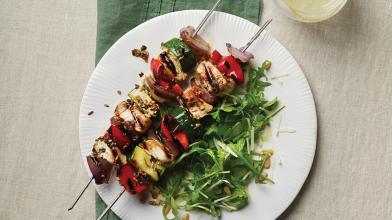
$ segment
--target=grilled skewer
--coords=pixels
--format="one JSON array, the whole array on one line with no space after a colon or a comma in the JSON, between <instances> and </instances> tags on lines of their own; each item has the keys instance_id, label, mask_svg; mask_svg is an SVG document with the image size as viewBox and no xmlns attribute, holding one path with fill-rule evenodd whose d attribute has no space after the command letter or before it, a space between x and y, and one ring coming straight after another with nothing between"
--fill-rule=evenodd
<instances>
[{"instance_id":1,"label":"grilled skewer","mask_svg":"<svg viewBox=\"0 0 392 220\"><path fill-rule=\"evenodd\" d=\"M89 181L83 189L78 195L73 203L68 209L68 211L74 207L94 178L96 184L100 184L107 183L110 178L111 171L116 164L122 166L127 164L127 159L123 152L129 149L131 143L137 140L140 134L145 133L149 128L151 126L152 118L156 117L159 110L159 106L156 103L147 93L143 88L140 87L133 90L128 94L129 98L127 101L123 101L118 104L115 111L115 115L111 119L111 125L106 134L96 140L93 146L92 153L86 157L92 176Z\"/></svg>"},{"instance_id":2,"label":"grilled skewer","mask_svg":"<svg viewBox=\"0 0 392 220\"><path fill-rule=\"evenodd\" d=\"M175 70L177 73L178 65L173 68L167 58L171 58L167 55L165 56L160 56L162 60L166 61L164 66L158 62L155 62L157 68L152 68L155 73L144 81L145 85L149 89L151 97L152 97L159 102L164 102L168 101L168 98L175 93L178 95L182 95L183 91L179 85L175 83L179 81L184 80L183 75L177 76L179 77L174 76L172 82L167 86L172 90L172 94L166 93L164 94L169 97L161 97L154 89L158 90L157 84L159 84L160 76L163 75L165 69L168 69L172 71ZM190 32L182 32L180 37L184 40L185 38L190 39L190 43L194 42L193 39L198 42L205 45L207 44L207 49L209 52L209 45L202 39L197 37L197 33L201 28L221 1L222 0L217 0L213 7L211 8L197 28L197 30L192 33L190 38L189 35ZM185 64L190 66L184 66L180 62L181 71L185 71L194 67L193 61L192 57L186 54L182 56L185 57L190 61ZM113 203L106 208L103 213L99 216L99 220L103 218L108 211L117 201L123 194L125 191L124 189L116 198ZM172 149L172 153L176 155L178 154L178 150L173 150L173 147L168 147ZM189 147L189 143L183 143L179 142L185 147ZM198 49L192 47L193 50ZM168 50L164 52L168 53ZM168 144L171 144L168 140ZM173 86L173 81L175 82ZM169 145L164 145L167 147ZM81 197L79 195L78 199ZM203 50L200 51L203 53ZM164 90L160 90L161 92ZM150 63L153 64L153 62ZM155 78L152 77L155 76Z\"/></svg>"}]
</instances>

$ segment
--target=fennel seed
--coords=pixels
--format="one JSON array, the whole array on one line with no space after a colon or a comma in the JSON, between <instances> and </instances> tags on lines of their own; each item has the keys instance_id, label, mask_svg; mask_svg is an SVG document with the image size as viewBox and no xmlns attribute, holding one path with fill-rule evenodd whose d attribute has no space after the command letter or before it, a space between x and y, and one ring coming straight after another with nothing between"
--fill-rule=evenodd
<instances>
[{"instance_id":1,"label":"fennel seed","mask_svg":"<svg viewBox=\"0 0 392 220\"><path fill-rule=\"evenodd\" d=\"M182 220L189 220L190 218L189 213L185 213L182 218Z\"/></svg>"},{"instance_id":2,"label":"fennel seed","mask_svg":"<svg viewBox=\"0 0 392 220\"><path fill-rule=\"evenodd\" d=\"M271 161L269 157L266 161L265 159L264 166L264 168L269 169L271 165Z\"/></svg>"}]
</instances>

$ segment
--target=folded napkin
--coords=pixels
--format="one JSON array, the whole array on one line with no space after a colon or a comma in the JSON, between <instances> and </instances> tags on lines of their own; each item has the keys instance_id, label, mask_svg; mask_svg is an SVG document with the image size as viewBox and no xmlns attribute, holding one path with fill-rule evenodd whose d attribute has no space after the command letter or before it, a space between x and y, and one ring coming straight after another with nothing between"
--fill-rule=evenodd
<instances>
[{"instance_id":1,"label":"folded napkin","mask_svg":"<svg viewBox=\"0 0 392 220\"><path fill-rule=\"evenodd\" d=\"M154 17L174 11L193 9L210 9L216 0L98 0L97 5L98 13L96 47L96 62L97 64L107 50L124 34L139 24ZM262 0L223 0L216 10L233 14L245 18L252 22L257 23L259 22L260 14L262 7ZM106 205L97 193L96 198L96 215L99 216L106 207ZM115 220L120 219L110 210L107 215L103 218L109 220Z\"/></svg>"}]
</instances>

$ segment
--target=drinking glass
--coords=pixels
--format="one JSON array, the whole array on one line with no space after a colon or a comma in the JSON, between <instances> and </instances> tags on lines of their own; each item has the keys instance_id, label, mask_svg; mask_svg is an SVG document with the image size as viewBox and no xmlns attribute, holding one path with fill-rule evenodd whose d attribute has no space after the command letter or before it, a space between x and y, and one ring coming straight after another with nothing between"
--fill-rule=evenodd
<instances>
[{"instance_id":1,"label":"drinking glass","mask_svg":"<svg viewBox=\"0 0 392 220\"><path fill-rule=\"evenodd\" d=\"M273 0L279 8L283 10L285 14L291 18L303 22L317 22L325 20L333 16L341 10L345 4L346 4L347 0Z\"/></svg>"}]
</instances>

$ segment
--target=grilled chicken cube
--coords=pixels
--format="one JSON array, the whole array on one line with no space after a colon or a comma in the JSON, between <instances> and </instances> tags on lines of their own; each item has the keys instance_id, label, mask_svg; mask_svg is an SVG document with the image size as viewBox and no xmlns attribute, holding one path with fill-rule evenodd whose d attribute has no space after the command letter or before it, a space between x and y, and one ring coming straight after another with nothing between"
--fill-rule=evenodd
<instances>
[{"instance_id":1,"label":"grilled chicken cube","mask_svg":"<svg viewBox=\"0 0 392 220\"><path fill-rule=\"evenodd\" d=\"M170 140L167 138L165 134L158 130L152 131L154 130L150 130L148 133L148 139L153 140L155 140L162 144L163 145L159 147L163 147L164 151L170 159L171 161L175 159L178 155L180 153L179 150L175 144L170 136ZM171 134L169 133L166 135L170 135ZM161 128L162 130L162 126L161 124Z\"/></svg>"},{"instance_id":2,"label":"grilled chicken cube","mask_svg":"<svg viewBox=\"0 0 392 220\"><path fill-rule=\"evenodd\" d=\"M110 138L101 137L97 139L93 146L92 152L92 156L94 156L98 158L102 158L109 162L110 164L114 164L115 160L115 157L112 151L112 150L111 146L115 144L114 143Z\"/></svg>"},{"instance_id":3,"label":"grilled chicken cube","mask_svg":"<svg viewBox=\"0 0 392 220\"><path fill-rule=\"evenodd\" d=\"M200 79L193 78L189 81L191 82L191 87L193 90L196 96L197 96L202 99L209 104L213 105L216 99L216 96L210 93L207 89L199 80Z\"/></svg>"},{"instance_id":4,"label":"grilled chicken cube","mask_svg":"<svg viewBox=\"0 0 392 220\"><path fill-rule=\"evenodd\" d=\"M235 81L231 78L227 77L216 68L211 62L207 61L202 61L198 66L196 71L197 73L198 78L203 86L207 89L207 91L218 96L221 96L225 94L225 93L229 93L234 89L235 85Z\"/></svg>"},{"instance_id":5,"label":"grilled chicken cube","mask_svg":"<svg viewBox=\"0 0 392 220\"><path fill-rule=\"evenodd\" d=\"M170 162L171 159L165 149L165 146L159 141L154 139L150 139L145 141L141 144L148 154L149 154L154 158L162 163L165 163Z\"/></svg>"},{"instance_id":6,"label":"grilled chicken cube","mask_svg":"<svg viewBox=\"0 0 392 220\"><path fill-rule=\"evenodd\" d=\"M115 115L122 119L123 121L123 125L124 129L133 133L140 134L142 134L146 132L149 128L152 122L151 117L150 117L142 112L141 108L135 104L132 100L126 100L128 101L123 101L118 104L115 110Z\"/></svg>"},{"instance_id":7,"label":"grilled chicken cube","mask_svg":"<svg viewBox=\"0 0 392 220\"><path fill-rule=\"evenodd\" d=\"M128 95L134 102L142 111L145 116L151 118L156 116L159 110L159 106L158 105L149 95L146 90L146 88L142 86L136 89L135 89L128 93Z\"/></svg>"},{"instance_id":8,"label":"grilled chicken cube","mask_svg":"<svg viewBox=\"0 0 392 220\"><path fill-rule=\"evenodd\" d=\"M197 119L201 119L205 116L212 110L213 106L209 104L202 99L197 96L192 88L188 88L188 89L184 91L182 98L184 102L185 106L191 114L193 118Z\"/></svg>"}]
</instances>

